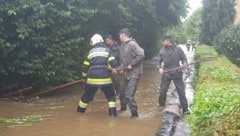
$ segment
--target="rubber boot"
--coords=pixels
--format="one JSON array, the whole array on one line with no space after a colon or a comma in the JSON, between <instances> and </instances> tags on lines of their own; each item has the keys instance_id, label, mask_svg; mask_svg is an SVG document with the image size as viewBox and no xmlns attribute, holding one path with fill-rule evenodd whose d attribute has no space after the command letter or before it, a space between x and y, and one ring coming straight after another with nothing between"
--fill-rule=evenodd
<instances>
[{"instance_id":1,"label":"rubber boot","mask_svg":"<svg viewBox=\"0 0 240 136\"><path fill-rule=\"evenodd\" d=\"M83 108L79 106L77 108L77 112L85 113L86 109L87 108Z\"/></svg>"},{"instance_id":2,"label":"rubber boot","mask_svg":"<svg viewBox=\"0 0 240 136\"><path fill-rule=\"evenodd\" d=\"M138 114L138 112L136 111L131 111L132 115L131 114L130 118L134 118L139 117Z\"/></svg>"},{"instance_id":3,"label":"rubber boot","mask_svg":"<svg viewBox=\"0 0 240 136\"><path fill-rule=\"evenodd\" d=\"M184 115L189 114L190 114L190 110L189 112L188 108L183 108L183 113Z\"/></svg>"},{"instance_id":4,"label":"rubber boot","mask_svg":"<svg viewBox=\"0 0 240 136\"><path fill-rule=\"evenodd\" d=\"M109 116L117 116L117 114L116 107L111 107L113 108L109 108Z\"/></svg>"},{"instance_id":5,"label":"rubber boot","mask_svg":"<svg viewBox=\"0 0 240 136\"><path fill-rule=\"evenodd\" d=\"M126 105L122 104L121 105L120 111L126 111L127 109L127 105L125 104Z\"/></svg>"}]
</instances>

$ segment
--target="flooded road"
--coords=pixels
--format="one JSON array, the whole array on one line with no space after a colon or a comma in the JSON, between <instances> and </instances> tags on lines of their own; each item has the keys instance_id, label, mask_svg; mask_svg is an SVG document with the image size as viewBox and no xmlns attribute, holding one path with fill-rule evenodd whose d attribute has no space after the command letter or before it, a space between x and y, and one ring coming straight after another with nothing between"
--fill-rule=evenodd
<instances>
[{"instance_id":1,"label":"flooded road","mask_svg":"<svg viewBox=\"0 0 240 136\"><path fill-rule=\"evenodd\" d=\"M0 101L0 117L17 117L26 115L37 114L46 115L42 121L37 122L30 126L0 126L0 136L75 136L144 136L151 136L155 134L160 124L161 115L157 106L159 93L158 92L160 77L156 69L151 66L150 62L146 62L144 69L144 74L140 81L136 95L136 99L139 109L139 118L135 119L129 118L130 114L130 109L122 113L118 113L118 117L108 117L108 105L103 93L98 91L93 101L89 105L85 114L77 113L76 110L80 97L83 91L83 85L78 85L72 86L64 90L56 91L58 92L41 98L35 103L28 104L24 103L8 102ZM118 99L117 109L120 108Z\"/></svg>"}]
</instances>

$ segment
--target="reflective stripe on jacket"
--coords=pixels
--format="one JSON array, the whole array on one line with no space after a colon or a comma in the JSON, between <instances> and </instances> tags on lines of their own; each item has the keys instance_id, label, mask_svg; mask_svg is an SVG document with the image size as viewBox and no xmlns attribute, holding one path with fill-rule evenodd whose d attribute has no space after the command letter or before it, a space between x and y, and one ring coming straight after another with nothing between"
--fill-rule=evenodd
<instances>
[{"instance_id":1,"label":"reflective stripe on jacket","mask_svg":"<svg viewBox=\"0 0 240 136\"><path fill-rule=\"evenodd\" d=\"M84 61L83 66L82 73L84 77L87 77L87 84L89 84L95 86L103 85L107 85L112 83L111 76L111 71L112 67L116 67L117 65L117 63L115 59L111 54L109 48L103 43L98 43L90 50L86 60Z\"/></svg>"}]
</instances>

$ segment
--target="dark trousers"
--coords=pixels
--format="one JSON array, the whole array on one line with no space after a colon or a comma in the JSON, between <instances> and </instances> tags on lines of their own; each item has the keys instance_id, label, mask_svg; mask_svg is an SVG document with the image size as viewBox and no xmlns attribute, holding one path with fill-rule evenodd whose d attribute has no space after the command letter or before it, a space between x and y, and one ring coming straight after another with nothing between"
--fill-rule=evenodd
<instances>
[{"instance_id":1,"label":"dark trousers","mask_svg":"<svg viewBox=\"0 0 240 136\"><path fill-rule=\"evenodd\" d=\"M121 108L124 107L126 107L127 104L131 110L132 114L133 112L137 112L138 108L137 104L134 98L136 92L139 79L130 79L128 80L126 79L123 85L122 89L120 93L120 96Z\"/></svg>"},{"instance_id":2,"label":"dark trousers","mask_svg":"<svg viewBox=\"0 0 240 136\"><path fill-rule=\"evenodd\" d=\"M85 103L89 103L89 101L92 101L95 95L98 88L98 87L93 86L86 84L85 89L85 91L82 97L81 96L81 101L83 101ZM112 83L111 85L100 87L100 88L104 93L105 97L107 98L108 102L115 102L116 100L116 98L114 90Z\"/></svg>"},{"instance_id":3,"label":"dark trousers","mask_svg":"<svg viewBox=\"0 0 240 136\"><path fill-rule=\"evenodd\" d=\"M121 88L122 84L121 86L122 82L122 75L116 74L112 74L112 80L114 88L116 95L120 95Z\"/></svg>"},{"instance_id":4,"label":"dark trousers","mask_svg":"<svg viewBox=\"0 0 240 136\"><path fill-rule=\"evenodd\" d=\"M185 87L182 76L181 75L173 76L172 77L168 75L164 74L162 77L160 88L161 88L160 92L159 101L159 105L161 106L165 106L166 100L167 92L169 88L171 82L172 80L174 84L178 93L180 102L182 106L183 110L183 111L187 111L188 106L187 101L185 94Z\"/></svg>"}]
</instances>

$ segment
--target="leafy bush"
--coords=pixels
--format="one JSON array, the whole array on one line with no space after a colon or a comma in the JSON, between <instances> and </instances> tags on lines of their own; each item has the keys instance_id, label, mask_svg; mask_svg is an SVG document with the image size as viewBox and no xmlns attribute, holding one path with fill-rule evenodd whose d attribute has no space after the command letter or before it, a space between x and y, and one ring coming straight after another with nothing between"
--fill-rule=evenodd
<instances>
[{"instance_id":1,"label":"leafy bush","mask_svg":"<svg viewBox=\"0 0 240 136\"><path fill-rule=\"evenodd\" d=\"M166 27L174 25L179 23L181 18L185 16L187 11L187 0L169 1L143 0L143 1L136 0L128 1L110 0L104 1L79 0L0 0L0 64L0 94L16 89L33 86L33 90L47 88L45 87L53 86L78 79L81 72L81 62L88 50L87 45L91 36L95 33L105 34L110 33L116 36L120 28L127 27L130 29L134 37L145 50L146 56L152 56L154 52L157 52L156 42L164 32Z\"/></svg>"},{"instance_id":2,"label":"leafy bush","mask_svg":"<svg viewBox=\"0 0 240 136\"><path fill-rule=\"evenodd\" d=\"M238 68L233 66L225 57L219 57L212 61L206 62L204 66L203 64L199 70L199 73L202 73L201 78L198 79L200 80L212 80L220 82L230 81L233 82L239 81L239 76L237 72ZM204 72L208 71L207 72L207 73ZM228 68L231 67L233 68Z\"/></svg>"},{"instance_id":3,"label":"leafy bush","mask_svg":"<svg viewBox=\"0 0 240 136\"><path fill-rule=\"evenodd\" d=\"M83 36L80 32L82 26L77 22L88 18L83 17L84 13L80 10L81 8L74 5L79 5L71 1L66 2L54 0L50 2L27 0L21 1L7 1L1 2L0 7L0 60L1 64L0 69L0 87L2 92L16 88L22 88L30 86L34 86L34 90L51 86L75 80L79 77L81 64L84 52Z\"/></svg>"},{"instance_id":4,"label":"leafy bush","mask_svg":"<svg viewBox=\"0 0 240 136\"><path fill-rule=\"evenodd\" d=\"M202 57L209 56L216 57L218 54L214 49L212 46L203 45L199 45L198 47L197 45L197 50L195 52L194 58L196 59L200 59Z\"/></svg>"},{"instance_id":5,"label":"leafy bush","mask_svg":"<svg viewBox=\"0 0 240 136\"><path fill-rule=\"evenodd\" d=\"M216 35L223 29L230 24L233 24L235 16L235 0L202 0L203 6L201 17L202 21L200 38L200 42L206 44L213 45L213 40Z\"/></svg>"},{"instance_id":6,"label":"leafy bush","mask_svg":"<svg viewBox=\"0 0 240 136\"><path fill-rule=\"evenodd\" d=\"M239 66L240 66L240 32L240 26L229 26L229 27L223 30L215 37L214 41L216 49L219 53L226 55L233 63Z\"/></svg>"},{"instance_id":7,"label":"leafy bush","mask_svg":"<svg viewBox=\"0 0 240 136\"><path fill-rule=\"evenodd\" d=\"M199 60L204 57L213 57L213 58L217 56L218 55L217 53L212 46L203 45L199 45L198 47L197 45L197 50L195 52L194 56L195 60ZM198 70L199 66L200 66L198 62L195 66L196 66L196 70ZM196 81L197 77L197 76L194 77ZM197 71L196 75L198 73Z\"/></svg>"},{"instance_id":8,"label":"leafy bush","mask_svg":"<svg viewBox=\"0 0 240 136\"><path fill-rule=\"evenodd\" d=\"M197 136L222 135L234 135L239 134L240 122L240 87L239 83L240 79L240 71L238 67L237 67L224 57L219 55L217 58L210 61L205 62L201 63L197 71L197 83L195 87L196 92L194 100L192 107L192 114L188 116L193 136ZM197 49L195 57L203 57L207 55L216 55L216 51L214 51L212 47L204 46L200 45Z\"/></svg>"}]
</instances>

